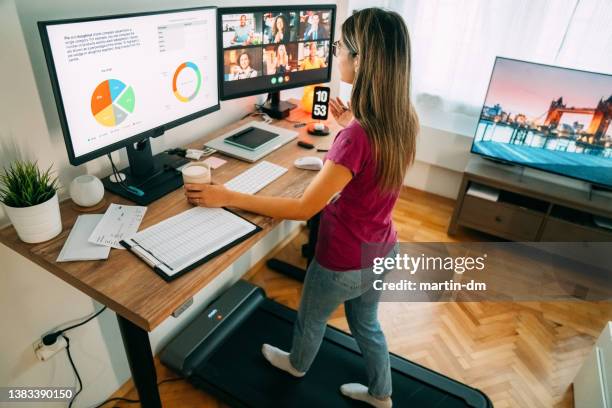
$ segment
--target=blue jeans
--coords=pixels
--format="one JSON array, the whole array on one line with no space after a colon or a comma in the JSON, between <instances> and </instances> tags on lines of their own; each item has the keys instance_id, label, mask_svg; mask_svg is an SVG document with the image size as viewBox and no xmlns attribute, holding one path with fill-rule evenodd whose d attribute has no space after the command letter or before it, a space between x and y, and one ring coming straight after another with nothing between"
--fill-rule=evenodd
<instances>
[{"instance_id":1,"label":"blue jeans","mask_svg":"<svg viewBox=\"0 0 612 408\"><path fill-rule=\"evenodd\" d=\"M304 283L297 319L294 325L292 346L290 354L290 361L294 368L305 373L311 365L320 347L324 334L328 317L344 301L346 316L350 330L358 344L366 363L369 394L380 399L390 396L392 391L390 360L385 337L378 322L377 313L380 292L373 289L372 282L375 277L371 269L336 272L323 267L314 259L309 266ZM362 283L362 272L365 276Z\"/></svg>"}]
</instances>

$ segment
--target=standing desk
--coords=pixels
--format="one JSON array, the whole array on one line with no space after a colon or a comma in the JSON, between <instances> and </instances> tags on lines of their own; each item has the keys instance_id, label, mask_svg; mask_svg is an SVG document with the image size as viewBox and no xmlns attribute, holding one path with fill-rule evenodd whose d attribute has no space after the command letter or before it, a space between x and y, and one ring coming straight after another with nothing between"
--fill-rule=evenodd
<instances>
[{"instance_id":1,"label":"standing desk","mask_svg":"<svg viewBox=\"0 0 612 408\"><path fill-rule=\"evenodd\" d=\"M15 229L11 225L0 231L0 242L25 257L112 310L116 313L131 373L143 407L161 407L153 356L148 333L152 331L188 300L196 294L281 222L280 220L242 211L237 213L262 227L261 231L227 251L170 283L166 282L134 255L125 250L111 250L109 258L104 261L83 261L59 263L55 261L79 213L70 200L64 200L60 205L63 229L61 234L49 241L37 244L26 244L18 239ZM316 137L307 134L306 127L294 128L294 121L310 121L310 115L296 108L287 120L275 121L274 125L299 132L298 138L268 155L263 159L288 168L288 172L259 192L263 195L299 197L317 172L294 168L293 162L296 158L307 155L316 155L322 157L326 154L297 147L297 140L308 140L316 144L330 145L340 127L334 122L330 123L330 136ZM193 207L186 201L182 187L150 204L140 228L145 228ZM253 165L230 157L222 156L228 162L213 172L213 183L224 183ZM204 143L254 119L249 117L204 136L186 147L201 148ZM106 203L133 204L127 200L105 191Z\"/></svg>"}]
</instances>

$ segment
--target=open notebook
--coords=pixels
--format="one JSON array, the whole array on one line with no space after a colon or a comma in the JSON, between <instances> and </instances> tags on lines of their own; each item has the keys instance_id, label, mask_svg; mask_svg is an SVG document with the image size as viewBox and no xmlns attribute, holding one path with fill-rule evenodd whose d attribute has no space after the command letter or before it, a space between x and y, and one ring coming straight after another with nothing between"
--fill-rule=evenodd
<instances>
[{"instance_id":1,"label":"open notebook","mask_svg":"<svg viewBox=\"0 0 612 408\"><path fill-rule=\"evenodd\" d=\"M262 229L258 226L228 210L221 208L214 208L194 207L139 232L128 239L122 240L121 244L144 261L166 281L172 280L241 242Z\"/></svg>"}]
</instances>

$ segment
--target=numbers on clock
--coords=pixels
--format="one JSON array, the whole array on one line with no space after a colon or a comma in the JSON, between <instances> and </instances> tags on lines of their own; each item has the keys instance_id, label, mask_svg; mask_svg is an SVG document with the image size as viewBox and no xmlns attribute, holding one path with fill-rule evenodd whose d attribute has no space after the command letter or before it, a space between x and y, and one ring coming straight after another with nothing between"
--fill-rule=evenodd
<instances>
[{"instance_id":1,"label":"numbers on clock","mask_svg":"<svg viewBox=\"0 0 612 408\"><path fill-rule=\"evenodd\" d=\"M321 116L327 116L327 106L323 105L314 105L313 111L313 115L318 117Z\"/></svg>"},{"instance_id":2,"label":"numbers on clock","mask_svg":"<svg viewBox=\"0 0 612 408\"><path fill-rule=\"evenodd\" d=\"M323 103L327 102L328 98L328 92L324 90L319 89L316 93L316 97L318 102L323 102Z\"/></svg>"},{"instance_id":3,"label":"numbers on clock","mask_svg":"<svg viewBox=\"0 0 612 408\"><path fill-rule=\"evenodd\" d=\"M330 88L317 86L314 90L313 106L312 113L312 118L318 120L323 120L327 119L328 113L328 107Z\"/></svg>"}]
</instances>

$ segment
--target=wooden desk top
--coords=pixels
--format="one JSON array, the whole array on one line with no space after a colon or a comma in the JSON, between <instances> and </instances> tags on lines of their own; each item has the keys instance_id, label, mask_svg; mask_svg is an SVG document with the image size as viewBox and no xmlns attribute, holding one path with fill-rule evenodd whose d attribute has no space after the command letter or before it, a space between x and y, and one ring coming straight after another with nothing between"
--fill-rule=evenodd
<instances>
[{"instance_id":1,"label":"wooden desk top","mask_svg":"<svg viewBox=\"0 0 612 408\"><path fill-rule=\"evenodd\" d=\"M12 225L0 230L0 242L49 271L81 291L147 331L151 331L171 315L173 311L198 292L274 228L281 220L239 211L244 217L264 228L259 233L172 282L167 283L134 255L125 250L112 249L108 261L84 261L59 263L55 261L79 213L70 199L60 203L63 228L62 233L50 241L38 244L26 244L19 240ZM262 190L259 194L276 196L299 197L317 173L295 168L293 163L296 158L307 155L316 155L322 157L326 154L300 148L294 140L263 159L288 168L288 172ZM184 197L183 189L179 189L149 205L140 230L192 207ZM215 153L215 157L221 157L228 162L213 172L213 182L223 183L244 171L253 164ZM305 127L295 129L289 121L279 120L272 124L300 132L298 139L308 140L317 145L330 145L339 127L333 120L328 121L331 131L330 136L322 137L309 136ZM205 136L188 146L194 148L201 148L204 142L242 125L247 122L260 119L249 117ZM311 121L309 116L297 107L288 118L293 121ZM107 192L105 192L106 203L134 204L127 200ZM106 206L98 212L106 211Z\"/></svg>"}]
</instances>

